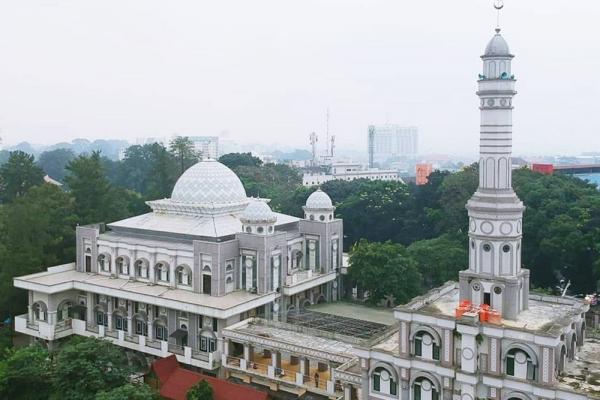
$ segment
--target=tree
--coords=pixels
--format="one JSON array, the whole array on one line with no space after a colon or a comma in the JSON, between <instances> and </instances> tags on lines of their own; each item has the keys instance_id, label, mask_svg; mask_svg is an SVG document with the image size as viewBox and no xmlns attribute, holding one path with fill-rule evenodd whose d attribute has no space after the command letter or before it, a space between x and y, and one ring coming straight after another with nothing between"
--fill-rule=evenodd
<instances>
[{"instance_id":1,"label":"tree","mask_svg":"<svg viewBox=\"0 0 600 400\"><path fill-rule=\"evenodd\" d=\"M260 167L263 163L259 158L254 156L249 152L247 153L230 153L223 155L219 158L219 162L234 170L238 168L243 166L248 167Z\"/></svg>"},{"instance_id":2,"label":"tree","mask_svg":"<svg viewBox=\"0 0 600 400\"><path fill-rule=\"evenodd\" d=\"M90 156L82 155L70 162L67 166L68 173L65 178L65 181L69 187L74 198L75 210L81 225L92 223L108 222L129 216L129 212L127 206L127 199L123 197L124 192L118 190L112 186L106 177L100 153L94 152Z\"/></svg>"},{"instance_id":3,"label":"tree","mask_svg":"<svg viewBox=\"0 0 600 400\"><path fill-rule=\"evenodd\" d=\"M45 400L49 398L52 392L52 386L48 384L51 374L51 363L48 351L38 345L30 346L9 351L6 357L0 361L0 398L17 400L21 399L36 400Z\"/></svg>"},{"instance_id":4,"label":"tree","mask_svg":"<svg viewBox=\"0 0 600 400\"><path fill-rule=\"evenodd\" d=\"M383 243L362 240L354 244L350 253L350 260L349 277L360 288L368 291L369 295L368 301L373 304L380 302L387 296L392 295L397 303L404 303L421 293L422 285L422 277L418 270L416 262L409 256L405 247L399 244L388 241Z\"/></svg>"},{"instance_id":5,"label":"tree","mask_svg":"<svg viewBox=\"0 0 600 400\"><path fill-rule=\"evenodd\" d=\"M64 179L66 172L66 166L76 157L74 152L72 150L64 148L59 148L57 149L44 152L39 156L38 164L44 171L47 175L56 180L62 182Z\"/></svg>"},{"instance_id":6,"label":"tree","mask_svg":"<svg viewBox=\"0 0 600 400\"><path fill-rule=\"evenodd\" d=\"M134 384L128 383L124 385L113 389L109 391L104 391L100 392L96 395L94 400L158 400L161 398L157 392L147 384Z\"/></svg>"},{"instance_id":7,"label":"tree","mask_svg":"<svg viewBox=\"0 0 600 400\"><path fill-rule=\"evenodd\" d=\"M187 393L186 398L188 400L213 400L213 390L209 383L205 380L201 380L201 381L191 387Z\"/></svg>"},{"instance_id":8,"label":"tree","mask_svg":"<svg viewBox=\"0 0 600 400\"><path fill-rule=\"evenodd\" d=\"M454 234L458 233L466 236L468 229L468 217L466 207L466 203L472 196L478 187L479 179L479 172L477 163L464 168L461 172L448 175L443 180L439 188L438 203L436 211L429 209L430 217L435 218L436 224L436 234L450 233Z\"/></svg>"},{"instance_id":9,"label":"tree","mask_svg":"<svg viewBox=\"0 0 600 400\"><path fill-rule=\"evenodd\" d=\"M50 266L71 261L74 259L75 229L77 221L74 208L74 202L70 194L51 184L44 184L32 188L25 194L0 209L0 294L0 314L2 318L23 311L26 305L26 293L13 287L12 277L39 272Z\"/></svg>"},{"instance_id":10,"label":"tree","mask_svg":"<svg viewBox=\"0 0 600 400\"><path fill-rule=\"evenodd\" d=\"M423 282L426 289L437 287L450 280L456 280L458 276L458 272L468 268L468 250L466 241L453 238L447 234L433 239L423 240L412 243L408 248L408 255L414 259L423 278Z\"/></svg>"},{"instance_id":11,"label":"tree","mask_svg":"<svg viewBox=\"0 0 600 400\"><path fill-rule=\"evenodd\" d=\"M137 145L129 147L126 151L125 156L120 166L118 182L120 186L125 187L140 193L145 197L149 199L155 199L168 197L172 190L176 181L178 174L178 167L176 158L162 144L156 143L141 146Z\"/></svg>"},{"instance_id":12,"label":"tree","mask_svg":"<svg viewBox=\"0 0 600 400\"><path fill-rule=\"evenodd\" d=\"M109 392L128 383L129 376L135 371L129 366L126 354L118 347L105 340L90 338L84 338L76 336L70 339L56 355L52 381L54 385L56 399L75 400L93 399L99 392Z\"/></svg>"},{"instance_id":13,"label":"tree","mask_svg":"<svg viewBox=\"0 0 600 400\"><path fill-rule=\"evenodd\" d=\"M0 200L3 202L9 202L22 195L31 187L43 183L44 172L35 164L33 156L21 151L15 151L10 153L8 161L0 167Z\"/></svg>"},{"instance_id":14,"label":"tree","mask_svg":"<svg viewBox=\"0 0 600 400\"><path fill-rule=\"evenodd\" d=\"M198 161L199 154L196 153L193 143L189 137L176 136L170 141L169 145L169 149L171 153L175 156L178 161L179 169L179 175L183 174L183 172Z\"/></svg>"}]
</instances>

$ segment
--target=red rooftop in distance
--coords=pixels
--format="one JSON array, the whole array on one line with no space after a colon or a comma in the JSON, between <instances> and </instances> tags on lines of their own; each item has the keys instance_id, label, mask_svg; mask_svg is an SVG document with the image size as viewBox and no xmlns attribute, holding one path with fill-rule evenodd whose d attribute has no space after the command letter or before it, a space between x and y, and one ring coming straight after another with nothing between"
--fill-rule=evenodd
<instances>
[{"instance_id":1,"label":"red rooftop in distance","mask_svg":"<svg viewBox=\"0 0 600 400\"><path fill-rule=\"evenodd\" d=\"M213 389L213 400L268 400L268 394L253 388L197 373L180 367L175 355L157 360L152 365L152 370L158 379L159 385L159 394L166 399L175 400L186 400L186 394L191 387L202 380L206 380Z\"/></svg>"}]
</instances>

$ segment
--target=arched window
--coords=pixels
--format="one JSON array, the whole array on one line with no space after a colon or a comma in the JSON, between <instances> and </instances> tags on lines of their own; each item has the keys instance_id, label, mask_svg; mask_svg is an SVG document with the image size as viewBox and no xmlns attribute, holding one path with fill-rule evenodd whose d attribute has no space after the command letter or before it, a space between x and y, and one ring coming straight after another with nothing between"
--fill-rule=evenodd
<instances>
[{"instance_id":1,"label":"arched window","mask_svg":"<svg viewBox=\"0 0 600 400\"><path fill-rule=\"evenodd\" d=\"M166 326L161 322L162 323L155 323L155 328L154 326L155 332L155 338L158 340L168 341L168 330Z\"/></svg>"},{"instance_id":2,"label":"arched window","mask_svg":"<svg viewBox=\"0 0 600 400\"><path fill-rule=\"evenodd\" d=\"M392 374L385 368L381 367L377 367L372 374L372 391L385 394L393 395L397 395L397 383L394 379Z\"/></svg>"},{"instance_id":3,"label":"arched window","mask_svg":"<svg viewBox=\"0 0 600 400\"><path fill-rule=\"evenodd\" d=\"M146 322L143 318L139 317L140 318L135 318L134 323L135 334L139 335L146 336L148 335L148 331Z\"/></svg>"},{"instance_id":4,"label":"arched window","mask_svg":"<svg viewBox=\"0 0 600 400\"><path fill-rule=\"evenodd\" d=\"M98 267L101 271L108 272L110 269L110 258L108 255L104 254L100 254L98 257Z\"/></svg>"},{"instance_id":5,"label":"arched window","mask_svg":"<svg viewBox=\"0 0 600 400\"><path fill-rule=\"evenodd\" d=\"M72 305L71 301L64 301L58 306L57 313L57 318L58 322L60 322L68 319Z\"/></svg>"},{"instance_id":6,"label":"arched window","mask_svg":"<svg viewBox=\"0 0 600 400\"><path fill-rule=\"evenodd\" d=\"M506 375L521 379L534 380L536 379L536 366L533 357L527 352L519 348L513 348L508 351L506 355L505 368Z\"/></svg>"},{"instance_id":7,"label":"arched window","mask_svg":"<svg viewBox=\"0 0 600 400\"><path fill-rule=\"evenodd\" d=\"M46 305L42 302L35 302L32 307L34 320L37 321L46 321L47 317L47 309Z\"/></svg>"},{"instance_id":8,"label":"arched window","mask_svg":"<svg viewBox=\"0 0 600 400\"><path fill-rule=\"evenodd\" d=\"M190 286L192 281L191 271L189 267L186 265L181 265L177 267L176 272L177 281L178 285L181 285Z\"/></svg>"},{"instance_id":9,"label":"arched window","mask_svg":"<svg viewBox=\"0 0 600 400\"><path fill-rule=\"evenodd\" d=\"M135 263L135 269L136 277L146 279L148 278L148 262L144 259L137 259Z\"/></svg>"},{"instance_id":10,"label":"arched window","mask_svg":"<svg viewBox=\"0 0 600 400\"><path fill-rule=\"evenodd\" d=\"M160 281L164 282L168 282L169 280L169 268L167 264L162 262L160 262L156 264L156 266L155 271L157 279Z\"/></svg>"},{"instance_id":11,"label":"arched window","mask_svg":"<svg viewBox=\"0 0 600 400\"><path fill-rule=\"evenodd\" d=\"M436 344L432 335L425 331L420 331L415 335L414 340L414 350L415 356L422 357L427 359L440 360L440 347Z\"/></svg>"},{"instance_id":12,"label":"arched window","mask_svg":"<svg viewBox=\"0 0 600 400\"><path fill-rule=\"evenodd\" d=\"M121 256L116 259L116 263L118 272L119 274L128 275L129 273L129 260L125 257Z\"/></svg>"},{"instance_id":13,"label":"arched window","mask_svg":"<svg viewBox=\"0 0 600 400\"><path fill-rule=\"evenodd\" d=\"M202 293L210 295L212 294L212 277L211 268L209 265L205 265L202 270Z\"/></svg>"},{"instance_id":14,"label":"arched window","mask_svg":"<svg viewBox=\"0 0 600 400\"><path fill-rule=\"evenodd\" d=\"M128 322L126 317L119 313L118 313L114 315L115 321L115 329L127 332L128 330Z\"/></svg>"},{"instance_id":15,"label":"arched window","mask_svg":"<svg viewBox=\"0 0 600 400\"><path fill-rule=\"evenodd\" d=\"M420 377L415 380L413 384L413 400L423 400L428 399L435 400L439 400L440 396L438 391L434 384L428 379L424 377Z\"/></svg>"}]
</instances>

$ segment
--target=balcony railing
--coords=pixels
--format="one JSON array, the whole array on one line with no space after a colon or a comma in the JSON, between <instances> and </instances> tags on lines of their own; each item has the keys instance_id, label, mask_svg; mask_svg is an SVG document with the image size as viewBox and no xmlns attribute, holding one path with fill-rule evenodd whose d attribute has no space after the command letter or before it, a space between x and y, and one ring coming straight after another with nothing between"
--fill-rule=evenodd
<instances>
[{"instance_id":1,"label":"balcony railing","mask_svg":"<svg viewBox=\"0 0 600 400\"><path fill-rule=\"evenodd\" d=\"M184 355L184 347L180 346L181 345L173 344L169 343L168 347L168 351L175 354Z\"/></svg>"},{"instance_id":2,"label":"balcony railing","mask_svg":"<svg viewBox=\"0 0 600 400\"><path fill-rule=\"evenodd\" d=\"M195 349L192 349L192 358L194 358L204 362L209 362L209 353L200 351Z\"/></svg>"}]
</instances>

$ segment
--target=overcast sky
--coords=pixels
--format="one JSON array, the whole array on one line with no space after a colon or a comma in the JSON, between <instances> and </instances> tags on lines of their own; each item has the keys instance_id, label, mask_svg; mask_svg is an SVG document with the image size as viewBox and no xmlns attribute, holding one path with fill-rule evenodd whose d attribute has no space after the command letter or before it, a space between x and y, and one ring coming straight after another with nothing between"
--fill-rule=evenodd
<instances>
[{"instance_id":1,"label":"overcast sky","mask_svg":"<svg viewBox=\"0 0 600 400\"><path fill-rule=\"evenodd\" d=\"M365 149L367 125L385 122L419 126L421 152L471 154L477 151L479 114L475 83L481 68L480 56L494 32L496 17L491 0L338 0L266 1L46 0L0 1L0 134L6 144L19 142L52 143L80 137L134 139L141 136L192 135L222 135L243 142L285 143L307 148L310 131L324 132L326 107L330 108L330 131L337 135L339 147ZM519 94L514 102L514 153L576 153L600 149L600 0L507 0L501 19L502 31L516 57L513 64Z\"/></svg>"}]
</instances>

